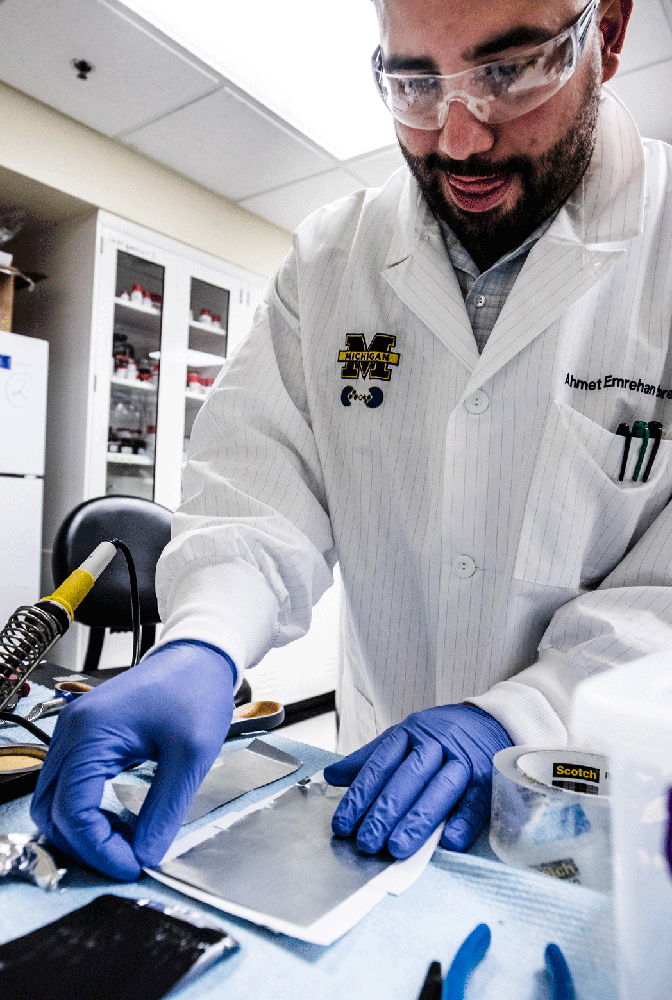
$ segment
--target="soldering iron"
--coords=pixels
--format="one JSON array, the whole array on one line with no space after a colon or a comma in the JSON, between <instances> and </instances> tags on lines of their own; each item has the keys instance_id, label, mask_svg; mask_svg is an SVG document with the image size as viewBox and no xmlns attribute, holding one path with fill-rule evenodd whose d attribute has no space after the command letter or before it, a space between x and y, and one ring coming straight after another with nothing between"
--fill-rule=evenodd
<instances>
[{"instance_id":1,"label":"soldering iron","mask_svg":"<svg viewBox=\"0 0 672 1000\"><path fill-rule=\"evenodd\" d=\"M0 718L17 722L44 738L40 730L7 711L21 695L28 676L57 641L65 634L74 618L74 612L93 586L96 580L112 560L119 548L123 551L129 569L133 622L134 646L133 664L137 663L140 637L137 581L130 551L125 543L116 538L108 541L101 542L82 564L67 577L51 596L42 599L34 605L18 607L0 633Z\"/></svg>"}]
</instances>

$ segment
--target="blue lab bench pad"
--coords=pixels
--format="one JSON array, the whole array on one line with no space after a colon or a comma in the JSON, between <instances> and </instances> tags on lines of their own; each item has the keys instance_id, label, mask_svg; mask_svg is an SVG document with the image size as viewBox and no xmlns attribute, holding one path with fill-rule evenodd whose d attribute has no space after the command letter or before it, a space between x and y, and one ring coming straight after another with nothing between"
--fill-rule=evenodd
<instances>
[{"instance_id":1,"label":"blue lab bench pad","mask_svg":"<svg viewBox=\"0 0 672 1000\"><path fill-rule=\"evenodd\" d=\"M469 991L480 1000L528 999L532 983L544 972L544 951L549 940L557 943L565 956L580 995L596 1000L611 1000L617 994L611 899L601 894L540 875L519 871L474 853L458 855L439 849L421 878L401 896L384 898L355 928L327 949L272 933L186 897L144 875L137 884L121 884L72 864L59 889L51 894L18 879L0 879L0 940L6 941L36 928L106 892L175 902L202 910L229 930L242 946L236 956L214 967L180 993L181 1000L219 1000L226 995L241 1000L292 1000L299 995L325 1000L417 1000L430 961L438 958L446 969L466 935L481 923L489 924L493 937L488 953L470 978ZM256 790L184 828L185 833L292 784L338 758L333 754L270 732L263 740L304 760L300 770L270 786ZM0 806L0 833L34 831L26 798ZM233 752L250 742L247 738L227 742L223 752ZM113 809L114 793L108 793L103 804ZM49 695L42 692L36 701Z\"/></svg>"}]
</instances>

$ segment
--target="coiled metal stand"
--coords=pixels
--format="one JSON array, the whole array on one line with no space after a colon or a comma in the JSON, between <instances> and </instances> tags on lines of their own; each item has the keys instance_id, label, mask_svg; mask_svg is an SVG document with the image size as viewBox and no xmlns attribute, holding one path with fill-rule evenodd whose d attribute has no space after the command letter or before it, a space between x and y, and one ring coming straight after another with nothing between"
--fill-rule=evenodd
<instances>
[{"instance_id":1,"label":"coiled metal stand","mask_svg":"<svg viewBox=\"0 0 672 1000\"><path fill-rule=\"evenodd\" d=\"M4 710L18 693L30 673L50 649L68 628L69 622L67 614L61 606L47 599L39 602L35 605L19 607L0 632L0 711Z\"/></svg>"}]
</instances>

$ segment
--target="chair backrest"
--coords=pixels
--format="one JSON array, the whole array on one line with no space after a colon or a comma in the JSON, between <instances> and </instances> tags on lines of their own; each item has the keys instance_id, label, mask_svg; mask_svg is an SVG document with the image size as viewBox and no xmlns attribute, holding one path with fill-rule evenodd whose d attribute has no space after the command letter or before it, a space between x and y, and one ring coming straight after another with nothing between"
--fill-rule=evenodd
<instances>
[{"instance_id":1,"label":"chair backrest","mask_svg":"<svg viewBox=\"0 0 672 1000\"><path fill-rule=\"evenodd\" d=\"M52 570L55 586L59 586L67 576L79 566L100 542L117 538L126 543L133 556L138 582L141 625L156 625L160 622L155 591L155 570L158 559L171 537L171 512L163 506L138 497L112 495L84 501L70 512L57 532L52 551ZM88 626L125 629L131 628L130 582L125 557L119 550L75 613L75 620Z\"/></svg>"}]
</instances>

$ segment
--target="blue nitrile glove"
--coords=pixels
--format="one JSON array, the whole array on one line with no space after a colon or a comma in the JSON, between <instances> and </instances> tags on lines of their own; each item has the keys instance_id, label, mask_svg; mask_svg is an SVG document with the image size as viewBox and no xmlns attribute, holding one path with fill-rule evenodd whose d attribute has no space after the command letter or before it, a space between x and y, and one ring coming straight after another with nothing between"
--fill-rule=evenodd
<instances>
[{"instance_id":1,"label":"blue nitrile glove","mask_svg":"<svg viewBox=\"0 0 672 1000\"><path fill-rule=\"evenodd\" d=\"M347 836L357 830L357 848L368 854L378 853L385 845L394 858L405 859L416 851L444 819L450 816L439 843L449 850L464 851L474 842L489 817L491 797L492 761L497 752L512 745L507 733L491 715L472 705L446 705L414 713L344 759L323 769L325 780L333 785L351 785L332 817L332 829L337 836Z\"/></svg>"},{"instance_id":2,"label":"blue nitrile glove","mask_svg":"<svg viewBox=\"0 0 672 1000\"><path fill-rule=\"evenodd\" d=\"M181 641L162 646L133 668L109 680L62 710L32 799L31 816L48 840L71 856L115 878L131 882L139 877L142 866L158 865L179 830L193 796L223 746L232 719L235 670L229 658L217 649L199 642ZM105 782L132 763L152 759L158 762L152 783L139 815L131 844L114 829L100 807Z\"/></svg>"}]
</instances>

